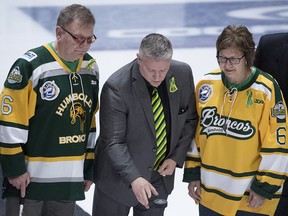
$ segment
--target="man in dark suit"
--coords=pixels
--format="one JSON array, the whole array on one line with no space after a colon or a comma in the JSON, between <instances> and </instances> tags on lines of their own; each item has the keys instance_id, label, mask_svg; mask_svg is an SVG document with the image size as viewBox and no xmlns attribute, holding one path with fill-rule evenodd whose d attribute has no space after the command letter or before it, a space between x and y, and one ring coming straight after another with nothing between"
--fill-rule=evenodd
<instances>
[{"instance_id":1,"label":"man in dark suit","mask_svg":"<svg viewBox=\"0 0 288 216\"><path fill-rule=\"evenodd\" d=\"M194 84L192 71L189 65L172 59L173 50L171 43L167 38L160 34L153 33L148 35L142 40L137 58L117 71L107 80L102 89L100 107L100 134L97 141L96 158L96 179L93 209L93 216L109 216L113 215L122 216L128 215L131 206L135 216L140 215L155 216L163 215L165 209L168 196L173 190L174 184L175 167L182 167L186 153L193 138L198 119L195 105ZM158 161L158 150L154 119L154 114L151 103L156 89L160 96L164 111L165 126L164 127L165 151L163 161Z\"/></svg>"},{"instance_id":2,"label":"man in dark suit","mask_svg":"<svg viewBox=\"0 0 288 216\"><path fill-rule=\"evenodd\" d=\"M254 65L260 69L272 75L276 79L280 86L282 90L286 104L288 101L288 83L287 85L288 79L288 33L276 33L272 34L265 35L260 38L259 43L257 47ZM287 178L283 186L283 191L278 205L274 216L281 216L288 215L288 183Z\"/></svg>"},{"instance_id":3,"label":"man in dark suit","mask_svg":"<svg viewBox=\"0 0 288 216\"><path fill-rule=\"evenodd\" d=\"M275 33L262 36L260 39L257 47L254 65L260 69L272 75L276 79L279 84L284 96L286 103L288 102L288 84L287 86L288 79L288 33Z\"/></svg>"}]
</instances>

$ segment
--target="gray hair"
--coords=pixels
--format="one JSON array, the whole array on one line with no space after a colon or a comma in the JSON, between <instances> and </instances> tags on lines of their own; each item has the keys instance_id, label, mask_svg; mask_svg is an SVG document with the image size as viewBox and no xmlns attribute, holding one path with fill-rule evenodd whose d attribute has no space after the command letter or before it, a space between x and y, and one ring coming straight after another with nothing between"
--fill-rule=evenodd
<instances>
[{"instance_id":1,"label":"gray hair","mask_svg":"<svg viewBox=\"0 0 288 216\"><path fill-rule=\"evenodd\" d=\"M173 54L173 50L171 42L164 36L160 34L155 33L151 33L144 37L140 45L139 52L140 57L149 57L154 59L158 61L161 60L171 59Z\"/></svg>"},{"instance_id":2,"label":"gray hair","mask_svg":"<svg viewBox=\"0 0 288 216\"><path fill-rule=\"evenodd\" d=\"M72 22L76 20L80 22L81 25L87 25L91 24L95 25L95 20L94 16L90 10L86 7L78 4L73 4L69 6L68 6L61 10L57 20L57 25L65 27L72 23Z\"/></svg>"}]
</instances>

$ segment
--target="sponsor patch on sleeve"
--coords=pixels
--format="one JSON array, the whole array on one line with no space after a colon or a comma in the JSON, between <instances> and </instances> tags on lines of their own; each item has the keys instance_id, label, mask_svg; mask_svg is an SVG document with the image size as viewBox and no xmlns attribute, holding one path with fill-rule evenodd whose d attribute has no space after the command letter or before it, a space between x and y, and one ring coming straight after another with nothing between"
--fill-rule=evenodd
<instances>
[{"instance_id":1,"label":"sponsor patch on sleeve","mask_svg":"<svg viewBox=\"0 0 288 216\"><path fill-rule=\"evenodd\" d=\"M31 51L27 51L21 58L25 59L26 61L30 62L34 59L37 58L37 54Z\"/></svg>"},{"instance_id":2,"label":"sponsor patch on sleeve","mask_svg":"<svg viewBox=\"0 0 288 216\"><path fill-rule=\"evenodd\" d=\"M279 120L284 120L286 117L286 111L283 103L281 102L283 101L280 101L271 109L271 113L272 117L276 117L278 121Z\"/></svg>"}]
</instances>

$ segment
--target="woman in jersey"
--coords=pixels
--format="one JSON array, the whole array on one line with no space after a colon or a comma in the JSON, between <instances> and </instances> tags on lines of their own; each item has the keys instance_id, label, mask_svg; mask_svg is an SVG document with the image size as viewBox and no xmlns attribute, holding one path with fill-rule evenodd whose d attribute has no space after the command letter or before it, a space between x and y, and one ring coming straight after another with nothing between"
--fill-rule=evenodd
<instances>
[{"instance_id":1,"label":"woman in jersey","mask_svg":"<svg viewBox=\"0 0 288 216\"><path fill-rule=\"evenodd\" d=\"M217 59L220 69L214 71L205 75L196 87L197 109L199 120L195 138L187 155L183 181L189 183L188 188L189 194L199 206L200 215L223 215L227 216L260 215L273 215L280 196L287 169L286 118L286 106L280 89L276 81L271 76L252 66L254 58L255 46L252 35L245 26L237 25L230 25L225 28L216 41Z\"/></svg>"}]
</instances>

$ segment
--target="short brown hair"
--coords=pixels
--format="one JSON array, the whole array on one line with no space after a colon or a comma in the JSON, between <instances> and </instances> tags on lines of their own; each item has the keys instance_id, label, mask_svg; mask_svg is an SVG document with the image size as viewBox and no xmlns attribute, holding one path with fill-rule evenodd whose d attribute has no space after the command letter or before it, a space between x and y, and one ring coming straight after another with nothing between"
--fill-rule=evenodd
<instances>
[{"instance_id":1,"label":"short brown hair","mask_svg":"<svg viewBox=\"0 0 288 216\"><path fill-rule=\"evenodd\" d=\"M216 43L217 55L218 57L219 51L220 51L224 49L231 48L239 51L244 53L247 63L247 68L251 67L253 63L255 55L255 43L253 39L253 38L251 31L250 33L247 27L242 25L227 25L229 26L225 27L221 34L219 35Z\"/></svg>"},{"instance_id":2,"label":"short brown hair","mask_svg":"<svg viewBox=\"0 0 288 216\"><path fill-rule=\"evenodd\" d=\"M86 7L82 5L78 4L73 4L69 6L68 6L61 10L57 20L57 25L60 26L65 27L72 23L72 22L76 20L80 22L80 24L87 25L91 24L95 25L95 20L94 16L90 10Z\"/></svg>"}]
</instances>

